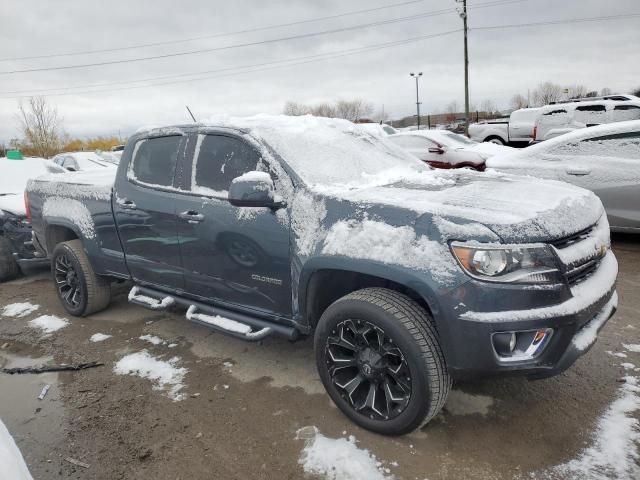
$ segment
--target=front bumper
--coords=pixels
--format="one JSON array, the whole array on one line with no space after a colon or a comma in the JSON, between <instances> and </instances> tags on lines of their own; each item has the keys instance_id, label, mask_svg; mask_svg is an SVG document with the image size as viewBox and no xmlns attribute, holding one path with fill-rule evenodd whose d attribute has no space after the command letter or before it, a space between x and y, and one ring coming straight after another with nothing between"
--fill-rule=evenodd
<instances>
[{"instance_id":1,"label":"front bumper","mask_svg":"<svg viewBox=\"0 0 640 480\"><path fill-rule=\"evenodd\" d=\"M455 378L473 378L486 376L516 374L539 378L553 376L567 369L596 342L597 334L616 311L618 298L615 288L618 264L610 251L603 260L597 272L588 279L571 289L568 297L559 302L559 292L530 291L513 289L500 292L500 287L486 285L479 282L470 282L462 288L469 303L474 303L474 298L492 298L501 297L498 311L485 310L480 312L460 307L459 303L448 311L449 319L446 323L445 353L450 371ZM496 352L491 339L493 334L503 332L535 330L548 328L554 329L551 338L534 358L520 361L504 361Z\"/></svg>"}]
</instances>

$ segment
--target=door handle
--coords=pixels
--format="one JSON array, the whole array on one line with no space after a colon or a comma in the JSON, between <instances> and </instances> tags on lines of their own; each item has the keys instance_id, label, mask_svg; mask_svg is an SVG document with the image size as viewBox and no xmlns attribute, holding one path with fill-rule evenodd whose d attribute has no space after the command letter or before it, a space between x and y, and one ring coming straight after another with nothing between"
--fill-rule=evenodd
<instances>
[{"instance_id":1,"label":"door handle","mask_svg":"<svg viewBox=\"0 0 640 480\"><path fill-rule=\"evenodd\" d=\"M588 175L592 172L588 169L580 168L572 168L570 167L566 169L566 173L570 175L579 176L583 176Z\"/></svg>"},{"instance_id":2,"label":"door handle","mask_svg":"<svg viewBox=\"0 0 640 480\"><path fill-rule=\"evenodd\" d=\"M116 202L121 208L126 209L133 209L137 208L135 203L132 201L125 198L126 199L117 199Z\"/></svg>"},{"instance_id":3,"label":"door handle","mask_svg":"<svg viewBox=\"0 0 640 480\"><path fill-rule=\"evenodd\" d=\"M179 218L187 220L188 222L193 224L202 222L205 218L204 215L192 210L188 211L186 211L179 214L178 215Z\"/></svg>"}]
</instances>

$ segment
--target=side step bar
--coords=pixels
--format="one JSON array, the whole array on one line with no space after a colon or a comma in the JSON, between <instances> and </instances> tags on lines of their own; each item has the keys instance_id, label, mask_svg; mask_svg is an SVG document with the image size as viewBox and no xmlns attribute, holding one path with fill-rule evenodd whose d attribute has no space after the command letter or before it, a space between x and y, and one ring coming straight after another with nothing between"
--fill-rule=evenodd
<instances>
[{"instance_id":1,"label":"side step bar","mask_svg":"<svg viewBox=\"0 0 640 480\"><path fill-rule=\"evenodd\" d=\"M159 291L146 287L134 286L129 295L129 301L138 305L155 310L161 310L177 304L187 308L186 318L191 321L208 327L219 332L247 341L258 341L272 334L277 334L293 341L297 340L300 331L292 327L264 320L218 307L214 307L203 303L175 296L169 296Z\"/></svg>"}]
</instances>

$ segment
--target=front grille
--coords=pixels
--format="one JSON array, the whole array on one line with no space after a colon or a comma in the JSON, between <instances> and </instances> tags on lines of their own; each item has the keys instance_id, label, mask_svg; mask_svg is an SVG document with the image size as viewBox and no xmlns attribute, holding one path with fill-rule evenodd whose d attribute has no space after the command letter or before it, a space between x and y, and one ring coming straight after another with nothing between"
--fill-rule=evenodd
<instances>
[{"instance_id":1,"label":"front grille","mask_svg":"<svg viewBox=\"0 0 640 480\"><path fill-rule=\"evenodd\" d=\"M593 230L594 230L595 226L591 226L573 235L557 240L550 242L553 246L559 249L563 249L583 240L589 236Z\"/></svg>"},{"instance_id":2,"label":"front grille","mask_svg":"<svg viewBox=\"0 0 640 480\"><path fill-rule=\"evenodd\" d=\"M567 281L571 287L588 278L591 274L595 272L599 266L600 262L599 258L593 259L569 271L565 274Z\"/></svg>"}]
</instances>

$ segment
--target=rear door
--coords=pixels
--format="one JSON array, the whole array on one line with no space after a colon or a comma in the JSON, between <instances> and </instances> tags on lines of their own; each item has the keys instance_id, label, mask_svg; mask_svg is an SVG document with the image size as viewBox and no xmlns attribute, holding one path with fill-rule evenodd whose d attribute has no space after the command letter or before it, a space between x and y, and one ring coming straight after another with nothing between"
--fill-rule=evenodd
<instances>
[{"instance_id":1,"label":"rear door","mask_svg":"<svg viewBox=\"0 0 640 480\"><path fill-rule=\"evenodd\" d=\"M178 181L177 168L185 143L186 137L181 135L174 135L141 139L137 141L133 149L132 158L128 165L121 165L116 180L113 203L113 209L128 268L134 279L140 282L171 289L181 289L184 285L177 231L175 204L177 195L175 186Z\"/></svg>"},{"instance_id":2,"label":"rear door","mask_svg":"<svg viewBox=\"0 0 640 480\"><path fill-rule=\"evenodd\" d=\"M228 202L228 190L233 179L249 171L268 170L268 166L254 147L240 137L229 134L199 134L196 141L193 162L185 162L185 170L183 190L189 190L189 194L181 194L177 201L178 228L185 279L185 291L203 299L238 309L249 309L268 314L291 315L291 274L288 215L285 210L276 212L268 208L235 207Z\"/></svg>"}]
</instances>

